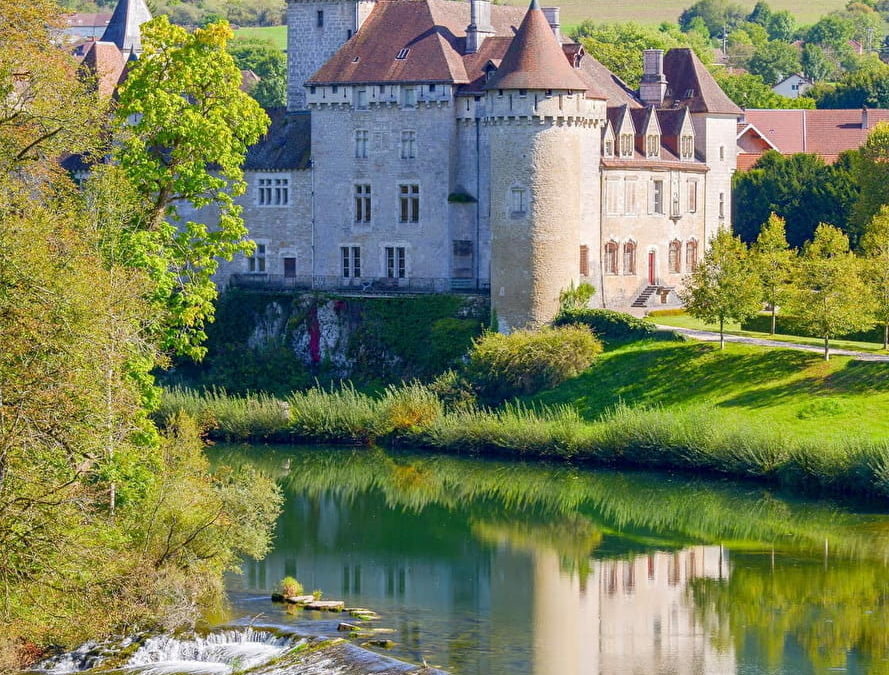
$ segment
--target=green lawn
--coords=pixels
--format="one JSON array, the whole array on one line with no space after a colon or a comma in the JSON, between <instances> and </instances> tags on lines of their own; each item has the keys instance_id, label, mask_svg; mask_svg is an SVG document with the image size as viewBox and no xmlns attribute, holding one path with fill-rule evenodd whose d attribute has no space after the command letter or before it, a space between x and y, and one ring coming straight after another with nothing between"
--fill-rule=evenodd
<instances>
[{"instance_id":1,"label":"green lawn","mask_svg":"<svg viewBox=\"0 0 889 675\"><path fill-rule=\"evenodd\" d=\"M587 18L592 18L598 22L611 22L634 21L646 24L657 24L663 21L675 22L683 10L693 4L694 0L660 0L656 2L614 2L610 0L549 0L544 6L559 6L561 10L561 22L566 28ZM789 10L801 24L813 23L826 13L844 8L846 4L843 0L775 0L769 3L773 10ZM505 0L509 4L520 6L528 6L527 0ZM743 0L740 4L752 11L755 0Z\"/></svg>"},{"instance_id":2,"label":"green lawn","mask_svg":"<svg viewBox=\"0 0 889 675\"><path fill-rule=\"evenodd\" d=\"M697 342L649 341L619 347L602 355L593 367L580 376L553 390L534 397L534 401L547 404L567 403L576 407L585 418L594 419L619 402L635 405L674 407L713 405L729 416L759 426L766 424L796 437L838 440L856 438L889 439L889 364L857 361L844 357L835 357L825 363L818 354L729 343L722 353L717 345Z\"/></svg>"},{"instance_id":3,"label":"green lawn","mask_svg":"<svg viewBox=\"0 0 889 675\"><path fill-rule=\"evenodd\" d=\"M240 28L235 31L236 38L261 39L270 41L283 51L287 49L287 26L281 26L259 27L248 27Z\"/></svg>"},{"instance_id":4,"label":"green lawn","mask_svg":"<svg viewBox=\"0 0 889 675\"><path fill-rule=\"evenodd\" d=\"M823 340L819 338L796 336L779 334L771 335L767 333L741 330L740 324L731 321L724 326L726 334L773 340L793 344L799 344L823 347ZM719 328L717 324L709 324L686 314L660 316L656 315L647 317L652 321L660 325L692 329L718 332ZM830 342L831 348L878 353L885 353L880 343L835 339Z\"/></svg>"}]
</instances>

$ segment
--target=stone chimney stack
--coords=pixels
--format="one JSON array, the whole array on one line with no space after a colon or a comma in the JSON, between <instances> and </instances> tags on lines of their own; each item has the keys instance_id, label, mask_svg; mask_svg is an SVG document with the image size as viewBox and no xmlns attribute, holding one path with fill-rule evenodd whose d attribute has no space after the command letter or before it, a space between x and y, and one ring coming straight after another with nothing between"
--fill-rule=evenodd
<instances>
[{"instance_id":1,"label":"stone chimney stack","mask_svg":"<svg viewBox=\"0 0 889 675\"><path fill-rule=\"evenodd\" d=\"M663 69L663 61L664 51L660 49L646 49L643 53L643 74L640 85L640 98L647 105L653 105L658 107L662 105L666 94L667 84Z\"/></svg>"},{"instance_id":2,"label":"stone chimney stack","mask_svg":"<svg viewBox=\"0 0 889 675\"><path fill-rule=\"evenodd\" d=\"M485 38L494 34L494 30L490 22L491 12L491 4L490 0L469 0L471 8L471 22L466 31L466 53L477 53Z\"/></svg>"},{"instance_id":3,"label":"stone chimney stack","mask_svg":"<svg viewBox=\"0 0 889 675\"><path fill-rule=\"evenodd\" d=\"M869 129L868 110L867 106L863 106L861 112L861 129L865 130Z\"/></svg>"},{"instance_id":4,"label":"stone chimney stack","mask_svg":"<svg viewBox=\"0 0 889 675\"><path fill-rule=\"evenodd\" d=\"M544 7L542 10L549 24L552 29L558 43L562 44L562 37L560 31L560 7Z\"/></svg>"}]
</instances>

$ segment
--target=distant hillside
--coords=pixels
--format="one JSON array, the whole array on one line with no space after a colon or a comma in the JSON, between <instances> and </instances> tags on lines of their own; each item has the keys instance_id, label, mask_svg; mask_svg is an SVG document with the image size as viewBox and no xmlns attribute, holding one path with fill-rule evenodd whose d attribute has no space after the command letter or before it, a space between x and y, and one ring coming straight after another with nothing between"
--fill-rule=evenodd
<instances>
[{"instance_id":1,"label":"distant hillside","mask_svg":"<svg viewBox=\"0 0 889 675\"><path fill-rule=\"evenodd\" d=\"M693 4L694 0L540 0L544 6L558 6L562 8L561 20L563 25L568 27L589 18L599 22L613 22L634 21L647 24L657 24L663 21L675 22L683 10ZM801 24L812 23L826 13L844 8L846 4L845 0L769 0L769 4L773 10L789 10ZM505 0L508 5L524 6L529 3L525 0ZM738 3L752 10L756 0L738 0Z\"/></svg>"}]
</instances>

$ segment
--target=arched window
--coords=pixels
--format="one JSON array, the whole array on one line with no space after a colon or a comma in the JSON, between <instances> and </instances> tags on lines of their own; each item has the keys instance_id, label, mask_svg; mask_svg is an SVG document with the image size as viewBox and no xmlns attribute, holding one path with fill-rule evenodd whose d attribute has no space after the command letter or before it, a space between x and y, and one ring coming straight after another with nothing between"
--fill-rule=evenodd
<instances>
[{"instance_id":1,"label":"arched window","mask_svg":"<svg viewBox=\"0 0 889 675\"><path fill-rule=\"evenodd\" d=\"M691 272L695 271L698 261L698 244L696 240L691 240L686 243L686 271Z\"/></svg>"},{"instance_id":2,"label":"arched window","mask_svg":"<svg viewBox=\"0 0 889 675\"><path fill-rule=\"evenodd\" d=\"M604 269L606 274L616 275L618 272L618 244L612 240L605 244Z\"/></svg>"},{"instance_id":3,"label":"arched window","mask_svg":"<svg viewBox=\"0 0 889 675\"><path fill-rule=\"evenodd\" d=\"M623 272L627 275L636 275L636 246L634 242L626 242L623 247Z\"/></svg>"},{"instance_id":4,"label":"arched window","mask_svg":"<svg viewBox=\"0 0 889 675\"><path fill-rule=\"evenodd\" d=\"M681 273L681 241L675 240L669 243L668 263L669 273Z\"/></svg>"}]
</instances>

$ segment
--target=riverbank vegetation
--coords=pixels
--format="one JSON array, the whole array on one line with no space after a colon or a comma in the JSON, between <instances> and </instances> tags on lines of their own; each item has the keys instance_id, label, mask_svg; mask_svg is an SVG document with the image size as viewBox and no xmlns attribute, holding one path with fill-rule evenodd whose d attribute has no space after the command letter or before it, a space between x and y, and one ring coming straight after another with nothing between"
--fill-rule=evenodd
<instances>
[{"instance_id":1,"label":"riverbank vegetation","mask_svg":"<svg viewBox=\"0 0 889 675\"><path fill-rule=\"evenodd\" d=\"M214 257L250 248L227 189L237 190L243 151L265 128L266 119L257 105L238 90L239 72L224 50L230 31L221 23L190 35L160 19L143 26L144 55L129 67L127 82L115 104L101 97L89 77L78 78L77 63L55 45L53 28L62 22L57 6L45 0L23 3L0 0L0 297L0 645L0 672L27 665L54 647L69 647L116 632L188 625L203 608L221 598L223 572L234 569L242 557L264 555L281 499L275 483L246 467L209 469L196 424L180 415L170 417L161 434L148 417L159 396L148 373L174 353L200 354L204 325L212 316ZM225 226L211 235L198 223L169 224L176 215L175 197L219 206ZM58 159L72 152L115 161L98 163L88 180L77 186L61 168Z\"/></svg>"}]
</instances>

